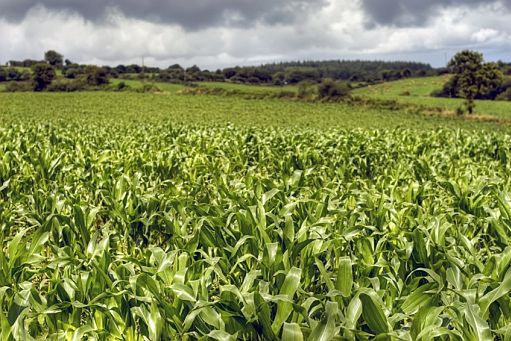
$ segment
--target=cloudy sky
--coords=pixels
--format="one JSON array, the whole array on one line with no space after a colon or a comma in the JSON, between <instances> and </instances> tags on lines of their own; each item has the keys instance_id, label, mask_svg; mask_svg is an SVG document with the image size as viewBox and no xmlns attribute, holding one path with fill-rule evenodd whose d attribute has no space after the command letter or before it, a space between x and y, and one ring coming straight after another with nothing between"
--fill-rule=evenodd
<instances>
[{"instance_id":1,"label":"cloudy sky","mask_svg":"<svg viewBox=\"0 0 511 341\"><path fill-rule=\"evenodd\" d=\"M146 63L163 67L176 63L187 66L197 64L206 69L235 65L245 65L284 60L325 59L355 59L417 60L440 66L458 50L468 48L484 52L486 59L511 61L511 0L235 0L0 0L0 63L12 59L40 59L45 50L54 49L76 62L115 65L122 63L141 63L141 57L145 56Z\"/></svg>"}]
</instances>

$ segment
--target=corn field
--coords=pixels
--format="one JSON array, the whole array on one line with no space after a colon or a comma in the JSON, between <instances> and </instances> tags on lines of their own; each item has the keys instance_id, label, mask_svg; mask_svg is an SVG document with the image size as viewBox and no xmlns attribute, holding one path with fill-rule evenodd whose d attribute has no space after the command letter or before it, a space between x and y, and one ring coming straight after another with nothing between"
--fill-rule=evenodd
<instances>
[{"instance_id":1,"label":"corn field","mask_svg":"<svg viewBox=\"0 0 511 341\"><path fill-rule=\"evenodd\" d=\"M511 340L511 138L510 134L446 130L431 131L401 130L343 130L287 129L156 125L138 122L90 123L67 121L48 123L28 119L24 122L3 124L0 130L0 288L0 337L5 340Z\"/></svg>"}]
</instances>

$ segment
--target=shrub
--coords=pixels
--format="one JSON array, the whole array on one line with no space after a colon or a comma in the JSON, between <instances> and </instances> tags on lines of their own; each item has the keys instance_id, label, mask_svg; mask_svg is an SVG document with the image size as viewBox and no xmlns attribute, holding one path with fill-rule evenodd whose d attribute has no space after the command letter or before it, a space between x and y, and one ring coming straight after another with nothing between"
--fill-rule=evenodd
<instances>
[{"instance_id":1,"label":"shrub","mask_svg":"<svg viewBox=\"0 0 511 341\"><path fill-rule=\"evenodd\" d=\"M89 86L82 80L57 80L47 87L47 91L52 92L72 92L89 90Z\"/></svg>"},{"instance_id":2,"label":"shrub","mask_svg":"<svg viewBox=\"0 0 511 341\"><path fill-rule=\"evenodd\" d=\"M312 98L316 96L317 96L317 87L316 87L314 82L312 81L303 81L298 84L298 92L297 97L303 99L308 98Z\"/></svg>"},{"instance_id":3,"label":"shrub","mask_svg":"<svg viewBox=\"0 0 511 341\"><path fill-rule=\"evenodd\" d=\"M122 81L116 85L116 89L114 90L119 91L124 91L130 89L130 87L123 81Z\"/></svg>"},{"instance_id":4,"label":"shrub","mask_svg":"<svg viewBox=\"0 0 511 341\"><path fill-rule=\"evenodd\" d=\"M138 88L137 87L136 92L144 93L148 93L161 92L161 91L156 85L152 84L144 84L142 88Z\"/></svg>"},{"instance_id":5,"label":"shrub","mask_svg":"<svg viewBox=\"0 0 511 341\"><path fill-rule=\"evenodd\" d=\"M6 87L5 90L7 92L28 92L33 91L33 85L29 82L9 82Z\"/></svg>"},{"instance_id":6,"label":"shrub","mask_svg":"<svg viewBox=\"0 0 511 341\"><path fill-rule=\"evenodd\" d=\"M331 79L324 79L318 86L318 95L320 99L326 99L330 100L335 99L340 99L349 95L351 90L347 84L343 82L337 82Z\"/></svg>"}]
</instances>

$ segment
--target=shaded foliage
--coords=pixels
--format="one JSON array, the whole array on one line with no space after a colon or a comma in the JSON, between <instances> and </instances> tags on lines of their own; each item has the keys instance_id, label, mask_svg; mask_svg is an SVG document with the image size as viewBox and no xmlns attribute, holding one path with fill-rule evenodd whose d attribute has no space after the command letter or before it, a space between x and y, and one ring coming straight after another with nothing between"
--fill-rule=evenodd
<instances>
[{"instance_id":1,"label":"shaded foliage","mask_svg":"<svg viewBox=\"0 0 511 341\"><path fill-rule=\"evenodd\" d=\"M52 82L55 79L56 75L55 69L51 65L47 64L36 64L33 68L33 91L42 91L46 89Z\"/></svg>"}]
</instances>

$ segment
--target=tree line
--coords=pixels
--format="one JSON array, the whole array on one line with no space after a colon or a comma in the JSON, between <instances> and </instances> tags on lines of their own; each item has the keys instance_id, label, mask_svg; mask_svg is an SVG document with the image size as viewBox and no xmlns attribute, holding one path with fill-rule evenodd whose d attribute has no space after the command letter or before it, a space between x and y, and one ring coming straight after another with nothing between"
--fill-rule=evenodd
<instances>
[{"instance_id":1,"label":"tree line","mask_svg":"<svg viewBox=\"0 0 511 341\"><path fill-rule=\"evenodd\" d=\"M257 66L236 66L212 71L195 66L185 68L177 63L166 68L142 66L136 64L111 66L101 66L108 76L114 78L132 79L149 78L159 81L168 82L226 81L235 83L276 85L295 84L305 81L320 82L324 79L329 79L356 82L372 83L402 79L402 78L428 76L434 75L437 71L428 64L413 62L397 62L352 60L333 60L329 61L309 61L270 63ZM72 79L85 72L87 65L80 65L64 58L61 54L55 51L46 51L43 61L28 59L20 61L12 60L8 62L11 71L15 72L16 68L32 68L36 65L45 63L62 70L62 74L65 78ZM4 77L4 81L26 80L27 75L25 73L22 78L19 74L15 77Z\"/></svg>"},{"instance_id":2,"label":"tree line","mask_svg":"<svg viewBox=\"0 0 511 341\"><path fill-rule=\"evenodd\" d=\"M74 63L56 51L50 50L45 53L43 60L10 61L7 67L0 68L0 82L9 82L8 91L73 91L103 88L108 85L110 78L133 79L149 79L161 82L190 83L202 81L228 82L249 84L298 85L298 93L303 97L344 97L351 87L401 79L411 77L419 77L446 74L452 75L441 90L433 92L433 96L457 98L465 98L465 106L458 111L473 113L476 99L503 100L511 100L511 80L504 75L511 75L511 65L502 62L486 63L481 53L467 50L457 53L445 68L435 69L428 64L413 62L364 61L360 60L351 61L343 60L270 63L258 66L236 67L220 69L214 71L202 70L196 65L186 68L176 64L163 68L135 65L99 66Z\"/></svg>"},{"instance_id":3,"label":"tree line","mask_svg":"<svg viewBox=\"0 0 511 341\"><path fill-rule=\"evenodd\" d=\"M73 91L86 90L99 87L108 84L110 75L106 69L93 65L80 65L73 63L68 59L64 60L63 56L56 51L50 50L45 53L44 60L38 61L33 60L15 61L10 61L8 68L0 68L0 81L10 81L7 87L7 91ZM57 71L60 71L64 77L59 79ZM27 68L31 69L29 72Z\"/></svg>"},{"instance_id":4,"label":"tree line","mask_svg":"<svg viewBox=\"0 0 511 341\"><path fill-rule=\"evenodd\" d=\"M230 67L214 71L202 70L196 65L189 68L184 68L176 64L165 69L161 69L151 76L160 81L176 82L183 81L223 81L246 84L282 85L291 84L297 84L305 81L320 82L324 79L331 79L339 81L344 81L374 83L384 81L388 81L411 77L431 76L436 72L430 65L421 63L407 62L361 61L315 61L293 62L266 64L258 66ZM123 65L114 68L122 78ZM150 76L151 72L146 72L146 76Z\"/></svg>"}]
</instances>

